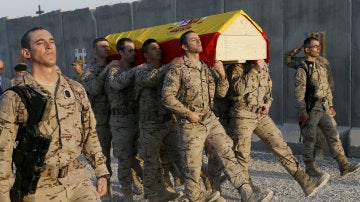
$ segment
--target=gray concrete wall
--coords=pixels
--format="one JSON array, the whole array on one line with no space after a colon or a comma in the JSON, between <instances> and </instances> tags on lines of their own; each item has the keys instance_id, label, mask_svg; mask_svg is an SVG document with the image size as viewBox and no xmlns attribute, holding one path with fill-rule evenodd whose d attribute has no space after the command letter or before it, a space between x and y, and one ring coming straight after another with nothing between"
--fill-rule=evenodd
<instances>
[{"instance_id":1,"label":"gray concrete wall","mask_svg":"<svg viewBox=\"0 0 360 202\"><path fill-rule=\"evenodd\" d=\"M86 48L88 54L87 61L92 61L91 44L92 40L97 37L103 37L108 34L164 24L177 21L242 9L256 22L263 28L268 35L270 42L270 62L271 74L274 84L273 93L274 101L271 111L271 115L276 123L280 125L297 122L297 118L293 93L293 78L295 71L283 65L282 57L284 52L301 44L304 39L304 32L317 30L326 31L326 56L332 65L335 79L336 89L334 95L335 106L338 112L336 119L339 125L350 127L360 127L360 109L355 103L360 103L360 91L356 89L360 79L360 72L357 68L360 64L360 24L356 22L360 15L357 11L360 9L360 0L339 1L335 0L274 0L270 1L260 0L144 0L131 3L122 3L99 7L93 10L87 8L64 12L60 11L55 11L35 17L25 17L14 19L0 18L0 52L3 56L6 66L5 74L9 77L13 76L12 67L16 65L17 53L20 49L20 38L25 31L34 26L42 26L47 28L54 34L58 51L58 63L64 73L70 76L74 74L71 64L74 56L74 48Z\"/></svg>"}]
</instances>

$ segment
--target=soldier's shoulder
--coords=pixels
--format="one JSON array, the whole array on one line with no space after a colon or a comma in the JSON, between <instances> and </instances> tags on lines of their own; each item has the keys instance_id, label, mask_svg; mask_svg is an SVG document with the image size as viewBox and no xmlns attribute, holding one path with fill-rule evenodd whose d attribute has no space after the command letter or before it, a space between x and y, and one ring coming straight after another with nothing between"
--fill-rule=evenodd
<instances>
[{"instance_id":1,"label":"soldier's shoulder","mask_svg":"<svg viewBox=\"0 0 360 202\"><path fill-rule=\"evenodd\" d=\"M322 56L318 57L318 62L319 62L326 65L330 63L329 62L325 57L320 57Z\"/></svg>"}]
</instances>

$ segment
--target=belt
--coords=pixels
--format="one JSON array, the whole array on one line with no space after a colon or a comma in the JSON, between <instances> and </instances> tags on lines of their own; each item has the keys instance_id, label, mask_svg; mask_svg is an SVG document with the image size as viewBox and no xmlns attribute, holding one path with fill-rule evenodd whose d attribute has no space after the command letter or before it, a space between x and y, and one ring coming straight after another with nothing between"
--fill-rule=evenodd
<instances>
[{"instance_id":1,"label":"belt","mask_svg":"<svg viewBox=\"0 0 360 202\"><path fill-rule=\"evenodd\" d=\"M255 113L261 113L264 109L261 105L261 107L257 105L249 105L247 106L243 107L245 108L240 108L245 110L248 111Z\"/></svg>"},{"instance_id":2,"label":"belt","mask_svg":"<svg viewBox=\"0 0 360 202\"><path fill-rule=\"evenodd\" d=\"M41 177L58 178L64 178L69 172L78 169L76 168L81 168L87 166L83 164L77 159L75 159L75 160L67 165L60 168L59 167L51 166L46 166L45 170L41 173Z\"/></svg>"}]
</instances>

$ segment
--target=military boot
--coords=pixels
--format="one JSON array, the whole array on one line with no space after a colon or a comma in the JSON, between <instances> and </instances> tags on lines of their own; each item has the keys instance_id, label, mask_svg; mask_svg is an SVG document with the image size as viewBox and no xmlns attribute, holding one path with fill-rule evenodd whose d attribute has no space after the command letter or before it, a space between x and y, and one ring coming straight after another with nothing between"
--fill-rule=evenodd
<instances>
[{"instance_id":1,"label":"military boot","mask_svg":"<svg viewBox=\"0 0 360 202\"><path fill-rule=\"evenodd\" d=\"M268 201L272 198L274 194L272 190L267 188L264 188L254 185L250 177L249 179L249 183L254 193L258 193L259 195L263 195L264 197L263 201Z\"/></svg>"},{"instance_id":2,"label":"military boot","mask_svg":"<svg viewBox=\"0 0 360 202\"><path fill-rule=\"evenodd\" d=\"M299 169L295 174L294 177L301 187L306 197L307 196L311 196L317 192L317 190L324 186L328 181L330 179L330 175L328 173L324 173L320 176L315 177L311 177L304 172L304 171Z\"/></svg>"},{"instance_id":3,"label":"military boot","mask_svg":"<svg viewBox=\"0 0 360 202\"><path fill-rule=\"evenodd\" d=\"M168 190L163 188L164 189L159 189L157 192L157 196L159 201L161 202L166 201L173 201L180 198L183 195L182 192L176 193L178 192L172 192Z\"/></svg>"},{"instance_id":4,"label":"military boot","mask_svg":"<svg viewBox=\"0 0 360 202\"><path fill-rule=\"evenodd\" d=\"M133 181L133 190L134 194L138 195L142 195L144 193L144 189L142 183L141 183L139 178L137 174L134 170L135 169L131 169L131 173Z\"/></svg>"},{"instance_id":5,"label":"military boot","mask_svg":"<svg viewBox=\"0 0 360 202\"><path fill-rule=\"evenodd\" d=\"M266 202L270 200L271 200L272 196L268 195L264 193L253 192L252 188L251 188L250 184L243 184L238 190L240 194L242 202Z\"/></svg>"},{"instance_id":6,"label":"military boot","mask_svg":"<svg viewBox=\"0 0 360 202\"><path fill-rule=\"evenodd\" d=\"M131 186L122 186L122 192L124 196L123 201L126 202L131 202L135 201L133 199L133 195Z\"/></svg>"},{"instance_id":7,"label":"military boot","mask_svg":"<svg viewBox=\"0 0 360 202\"><path fill-rule=\"evenodd\" d=\"M334 159L338 162L340 173L341 176L345 176L350 173L355 172L360 170L360 163L354 164L349 163L345 155L339 155Z\"/></svg>"},{"instance_id":8,"label":"military boot","mask_svg":"<svg viewBox=\"0 0 360 202\"><path fill-rule=\"evenodd\" d=\"M315 161L310 160L308 161L306 161L304 162L306 167L306 171L305 169L306 174L307 174L312 177L318 177L322 175L323 173L319 170L318 169L314 162Z\"/></svg>"},{"instance_id":9,"label":"military boot","mask_svg":"<svg viewBox=\"0 0 360 202\"><path fill-rule=\"evenodd\" d=\"M167 189L171 192L175 192L174 187L171 181L169 172L164 172L163 177L164 177L164 181L166 189Z\"/></svg>"}]
</instances>

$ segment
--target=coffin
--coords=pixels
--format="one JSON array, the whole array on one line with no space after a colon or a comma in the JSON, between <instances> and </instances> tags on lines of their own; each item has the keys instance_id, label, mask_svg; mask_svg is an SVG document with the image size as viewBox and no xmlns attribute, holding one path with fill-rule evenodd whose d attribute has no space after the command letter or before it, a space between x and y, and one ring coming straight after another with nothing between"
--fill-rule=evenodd
<instances>
[{"instance_id":1,"label":"coffin","mask_svg":"<svg viewBox=\"0 0 360 202\"><path fill-rule=\"evenodd\" d=\"M141 47L144 41L150 38L157 40L161 47L163 54L163 63L169 62L175 57L183 55L179 40L180 36L185 32L189 30L193 30L200 36L203 47L203 51L200 55L201 59L211 65L214 63L214 60L221 60L225 63L242 63L248 60L264 59L268 61L269 57L269 43L266 34L259 25L258 25L242 10L238 10L230 12L186 20L178 22L151 27L135 30L117 33L107 35L106 37L109 41L112 53L117 55L116 44L118 40L124 37L131 38L135 43L137 55L136 63L139 64L145 61L141 52Z\"/></svg>"}]
</instances>

